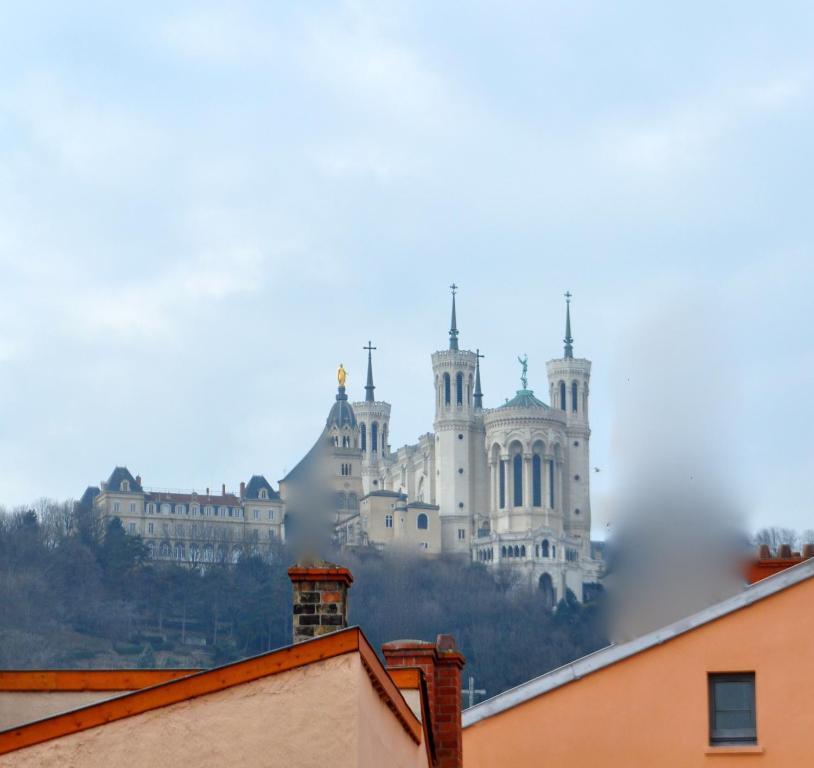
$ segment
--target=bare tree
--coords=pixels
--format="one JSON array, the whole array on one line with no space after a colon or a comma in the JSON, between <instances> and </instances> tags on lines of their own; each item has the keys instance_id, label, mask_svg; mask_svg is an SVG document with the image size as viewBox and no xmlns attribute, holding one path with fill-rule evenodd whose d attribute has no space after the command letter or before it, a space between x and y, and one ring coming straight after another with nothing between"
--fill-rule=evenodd
<instances>
[{"instance_id":1,"label":"bare tree","mask_svg":"<svg viewBox=\"0 0 814 768\"><path fill-rule=\"evenodd\" d=\"M776 555L781 545L789 545L793 552L799 548L800 538L796 531L792 529L775 526L758 529L753 538L754 546L767 545L772 553Z\"/></svg>"}]
</instances>

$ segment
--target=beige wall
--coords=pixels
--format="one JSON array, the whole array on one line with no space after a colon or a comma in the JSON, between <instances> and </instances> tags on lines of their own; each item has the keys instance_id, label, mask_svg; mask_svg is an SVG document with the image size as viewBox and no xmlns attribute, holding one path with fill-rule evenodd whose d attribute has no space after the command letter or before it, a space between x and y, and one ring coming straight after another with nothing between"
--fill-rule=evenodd
<instances>
[{"instance_id":1,"label":"beige wall","mask_svg":"<svg viewBox=\"0 0 814 768\"><path fill-rule=\"evenodd\" d=\"M741 610L466 728L463 735L465 768L554 765L682 768L744 766L799 766L812 764L811 732L814 721L814 611L814 580L809 579ZM708 672L756 672L757 745L764 752L731 754L720 748L708 755Z\"/></svg>"},{"instance_id":2,"label":"beige wall","mask_svg":"<svg viewBox=\"0 0 814 768\"><path fill-rule=\"evenodd\" d=\"M103 768L111 766L166 766L193 765L197 768L222 768L227 765L302 768L323 765L339 768L346 766L425 766L424 747L413 742L375 692L357 653L344 655L135 716L0 756L0 766Z\"/></svg>"},{"instance_id":3,"label":"beige wall","mask_svg":"<svg viewBox=\"0 0 814 768\"><path fill-rule=\"evenodd\" d=\"M118 695L127 691L61 691L55 692L33 691L0 691L0 731L9 728L73 709Z\"/></svg>"}]
</instances>

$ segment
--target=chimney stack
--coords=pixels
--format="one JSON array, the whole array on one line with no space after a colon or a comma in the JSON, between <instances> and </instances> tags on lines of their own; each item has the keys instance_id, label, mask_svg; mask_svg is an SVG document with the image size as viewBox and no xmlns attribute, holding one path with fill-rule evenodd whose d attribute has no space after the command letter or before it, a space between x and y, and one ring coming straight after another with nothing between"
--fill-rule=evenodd
<instances>
[{"instance_id":1,"label":"chimney stack","mask_svg":"<svg viewBox=\"0 0 814 768\"><path fill-rule=\"evenodd\" d=\"M240 484L240 498L243 498L245 495L245 486L246 488L245 482L241 481Z\"/></svg>"},{"instance_id":2,"label":"chimney stack","mask_svg":"<svg viewBox=\"0 0 814 768\"><path fill-rule=\"evenodd\" d=\"M462 756L461 707L461 673L465 660L451 635L443 634L437 637L435 644L425 641L408 640L385 643L382 647L387 669L409 667L420 668L425 681L430 705L430 714L438 768L462 768Z\"/></svg>"},{"instance_id":3,"label":"chimney stack","mask_svg":"<svg viewBox=\"0 0 814 768\"><path fill-rule=\"evenodd\" d=\"M135 476L136 485L141 486L142 482L142 479L140 475L141 474Z\"/></svg>"},{"instance_id":4,"label":"chimney stack","mask_svg":"<svg viewBox=\"0 0 814 768\"><path fill-rule=\"evenodd\" d=\"M348 569L335 564L320 562L306 562L289 568L288 573L293 586L293 640L294 644L346 628L348 624L348 590L354 578Z\"/></svg>"},{"instance_id":5,"label":"chimney stack","mask_svg":"<svg viewBox=\"0 0 814 768\"><path fill-rule=\"evenodd\" d=\"M761 544L759 548L759 559L764 560L771 558L771 552L770 548L768 544Z\"/></svg>"},{"instance_id":6,"label":"chimney stack","mask_svg":"<svg viewBox=\"0 0 814 768\"><path fill-rule=\"evenodd\" d=\"M778 557L785 559L790 559L792 556L791 546L788 544L783 544L779 546Z\"/></svg>"},{"instance_id":7,"label":"chimney stack","mask_svg":"<svg viewBox=\"0 0 814 768\"><path fill-rule=\"evenodd\" d=\"M805 559L809 559L814 557L814 544L808 543L803 545L802 558Z\"/></svg>"},{"instance_id":8,"label":"chimney stack","mask_svg":"<svg viewBox=\"0 0 814 768\"><path fill-rule=\"evenodd\" d=\"M226 487L224 482L222 485L222 496L226 496Z\"/></svg>"}]
</instances>

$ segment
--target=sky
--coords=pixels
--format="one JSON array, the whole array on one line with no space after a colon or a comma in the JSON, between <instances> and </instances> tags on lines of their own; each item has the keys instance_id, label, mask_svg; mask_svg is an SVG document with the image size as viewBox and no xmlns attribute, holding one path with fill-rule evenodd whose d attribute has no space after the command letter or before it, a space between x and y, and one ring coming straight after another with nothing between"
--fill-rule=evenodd
<instances>
[{"instance_id":1,"label":"sky","mask_svg":"<svg viewBox=\"0 0 814 768\"><path fill-rule=\"evenodd\" d=\"M529 386L546 400L545 360L562 355L565 290L571 290L576 355L591 359L592 507L596 535L613 526L628 478L650 471L641 451L678 474L700 461L750 525L814 528L812 426L814 239L811 190L814 176L814 6L807 2L685 2L271 3L0 3L0 504L12 507L41 497L74 498L123 463L153 488L233 488L256 472L277 482L317 439L334 397L338 362L346 364L351 395L363 398L366 342L374 340L376 396L392 403L391 442L394 448L432 430L433 398L430 353L447 345L450 282L457 282L461 347L481 350L485 406L498 406L520 386L517 355L529 354Z\"/></svg>"}]
</instances>

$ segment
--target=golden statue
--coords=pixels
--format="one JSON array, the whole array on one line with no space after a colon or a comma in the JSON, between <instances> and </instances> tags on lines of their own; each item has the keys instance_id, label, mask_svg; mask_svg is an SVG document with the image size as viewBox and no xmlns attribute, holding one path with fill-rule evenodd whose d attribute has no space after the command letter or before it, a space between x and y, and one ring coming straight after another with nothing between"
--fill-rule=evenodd
<instances>
[{"instance_id":1,"label":"golden statue","mask_svg":"<svg viewBox=\"0 0 814 768\"><path fill-rule=\"evenodd\" d=\"M338 383L340 387L344 387L346 381L347 373L342 363L341 362L337 370L337 377Z\"/></svg>"}]
</instances>

